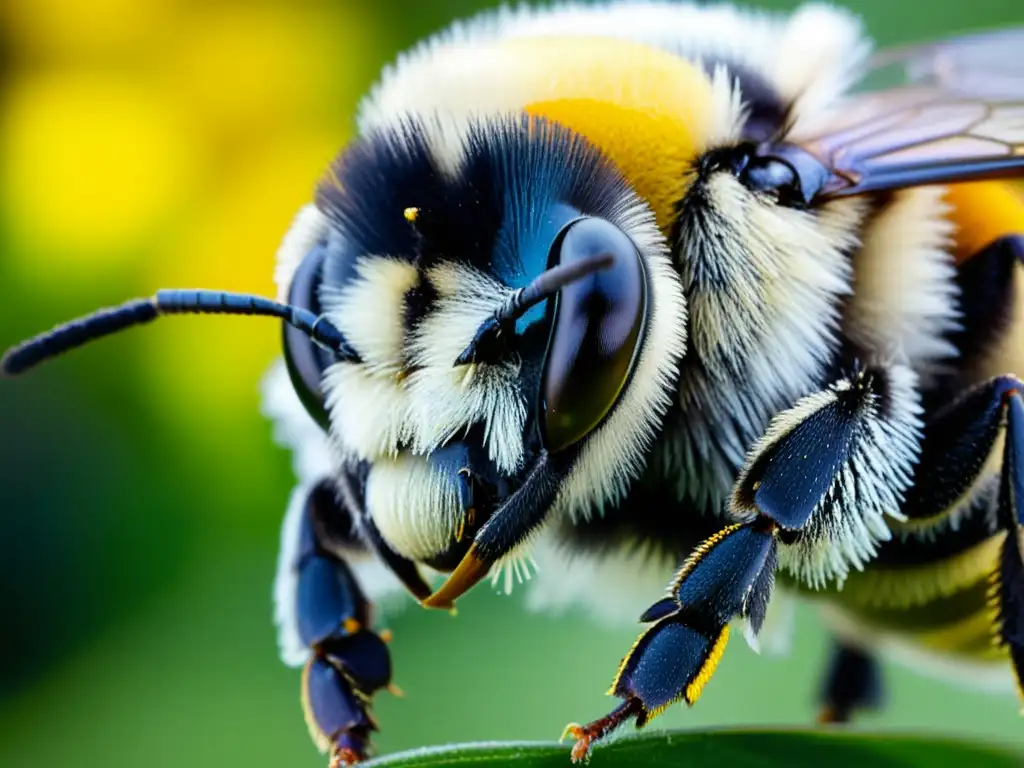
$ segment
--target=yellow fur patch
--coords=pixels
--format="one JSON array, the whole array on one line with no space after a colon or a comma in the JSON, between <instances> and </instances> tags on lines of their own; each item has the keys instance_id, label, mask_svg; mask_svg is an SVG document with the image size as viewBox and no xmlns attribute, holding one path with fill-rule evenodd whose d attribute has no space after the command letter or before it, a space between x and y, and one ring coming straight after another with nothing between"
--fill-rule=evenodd
<instances>
[{"instance_id":1,"label":"yellow fur patch","mask_svg":"<svg viewBox=\"0 0 1024 768\"><path fill-rule=\"evenodd\" d=\"M1024 232L1024 196L1020 188L1002 182L986 181L953 185L949 187L946 200L955 207L950 217L957 228L955 254L958 263L966 261L994 240L1005 235Z\"/></svg>"},{"instance_id":2,"label":"yellow fur patch","mask_svg":"<svg viewBox=\"0 0 1024 768\"><path fill-rule=\"evenodd\" d=\"M559 122L590 140L616 165L642 198L650 203L660 228L667 230L675 216L674 207L686 190L692 162L705 148L715 123L712 82L702 71L680 57L641 44L607 38L548 38L513 39L498 46L503 54L510 54L515 63L517 86L528 95L526 112Z\"/></svg>"}]
</instances>

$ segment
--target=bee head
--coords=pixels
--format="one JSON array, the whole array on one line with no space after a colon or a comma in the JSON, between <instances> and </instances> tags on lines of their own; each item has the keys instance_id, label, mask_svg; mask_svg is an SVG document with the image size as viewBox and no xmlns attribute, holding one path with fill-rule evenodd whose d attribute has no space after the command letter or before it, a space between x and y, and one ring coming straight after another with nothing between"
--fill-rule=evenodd
<instances>
[{"instance_id":1,"label":"bee head","mask_svg":"<svg viewBox=\"0 0 1024 768\"><path fill-rule=\"evenodd\" d=\"M285 244L280 263L291 264L283 291L292 302L321 314L342 332L356 356L337 361L302 335L285 330L286 355L295 388L312 415L326 427L340 460L368 464L365 494L370 519L390 546L407 558L442 567L501 523L503 540L486 555L493 562L519 547L553 510L584 514L617 497L642 468L645 452L668 405L671 384L685 344L685 304L663 238L648 207L597 149L577 134L538 117L519 115L457 124L412 120L369 134L344 151L319 189L316 212L305 212ZM517 521L505 519L511 504Z\"/></svg>"}]
</instances>

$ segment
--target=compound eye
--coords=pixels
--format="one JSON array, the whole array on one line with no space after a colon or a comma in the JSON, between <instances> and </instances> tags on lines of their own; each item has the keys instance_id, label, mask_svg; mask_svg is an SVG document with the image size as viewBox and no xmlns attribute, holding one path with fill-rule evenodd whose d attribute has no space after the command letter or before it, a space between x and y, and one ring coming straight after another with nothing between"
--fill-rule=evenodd
<instances>
[{"instance_id":1,"label":"compound eye","mask_svg":"<svg viewBox=\"0 0 1024 768\"><path fill-rule=\"evenodd\" d=\"M329 419L321 386L323 371L334 362L333 354L312 341L308 335L284 322L283 335L284 358L290 378L297 395L310 416L325 430L329 428ZM288 295L288 303L296 307L310 310L316 314L320 311L318 289L327 249L322 246L316 246L303 258L292 279Z\"/></svg>"},{"instance_id":2,"label":"compound eye","mask_svg":"<svg viewBox=\"0 0 1024 768\"><path fill-rule=\"evenodd\" d=\"M785 205L806 204L799 175L791 163L775 157L765 156L752 158L749 163L741 172L741 180L748 189L770 193L776 197L780 203Z\"/></svg>"},{"instance_id":3,"label":"compound eye","mask_svg":"<svg viewBox=\"0 0 1024 768\"><path fill-rule=\"evenodd\" d=\"M751 189L760 191L773 190L788 186L792 186L796 180L795 170L789 164L774 158L767 157L753 159L745 171L748 185Z\"/></svg>"},{"instance_id":4,"label":"compound eye","mask_svg":"<svg viewBox=\"0 0 1024 768\"><path fill-rule=\"evenodd\" d=\"M604 255L612 256L611 267L589 274L563 287L548 310L553 316L541 385L540 426L545 447L553 453L573 445L595 429L614 407L624 389L638 356L647 314L647 283L643 264L636 246L624 232L606 220L595 218L582 218L568 224L553 242L548 267Z\"/></svg>"}]
</instances>

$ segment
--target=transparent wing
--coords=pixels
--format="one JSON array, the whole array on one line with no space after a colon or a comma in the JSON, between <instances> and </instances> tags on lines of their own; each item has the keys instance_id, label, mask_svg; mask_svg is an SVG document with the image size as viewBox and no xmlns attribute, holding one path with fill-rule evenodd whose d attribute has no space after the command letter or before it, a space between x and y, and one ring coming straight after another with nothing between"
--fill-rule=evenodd
<instances>
[{"instance_id":1,"label":"transparent wing","mask_svg":"<svg viewBox=\"0 0 1024 768\"><path fill-rule=\"evenodd\" d=\"M787 139L807 150L833 171L834 177L820 192L823 198L914 186L989 178L1024 177L1024 27L881 51L872 62L874 72L890 66L901 69L905 85L852 96L824 120L814 125L803 125Z\"/></svg>"},{"instance_id":2,"label":"transparent wing","mask_svg":"<svg viewBox=\"0 0 1024 768\"><path fill-rule=\"evenodd\" d=\"M872 74L888 71L897 77L901 83L938 88L944 91L984 98L1019 95L1024 92L1024 28L1018 27L977 33L921 44L884 49L875 55L869 65Z\"/></svg>"}]
</instances>

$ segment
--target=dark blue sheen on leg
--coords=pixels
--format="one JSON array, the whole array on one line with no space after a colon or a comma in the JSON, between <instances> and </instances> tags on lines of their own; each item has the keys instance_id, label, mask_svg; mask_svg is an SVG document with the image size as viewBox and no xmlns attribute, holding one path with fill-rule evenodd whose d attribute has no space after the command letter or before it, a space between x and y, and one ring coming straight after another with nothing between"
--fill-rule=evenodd
<instances>
[{"instance_id":1,"label":"dark blue sheen on leg","mask_svg":"<svg viewBox=\"0 0 1024 768\"><path fill-rule=\"evenodd\" d=\"M1024 526L1024 385L1008 398L1008 416L1006 446L1007 457L1005 470L1009 476L1009 483L1012 490L1012 502L1015 508L1014 517L1018 526Z\"/></svg>"},{"instance_id":2,"label":"dark blue sheen on leg","mask_svg":"<svg viewBox=\"0 0 1024 768\"><path fill-rule=\"evenodd\" d=\"M1018 691L1024 702L1024 551L1024 528L1021 523L1024 518L1024 428L1024 386L1018 381L1007 381L1003 393L1004 402L1008 411L1001 480L999 489L997 518L1005 533L998 567L990 579L989 603L994 615L994 638L997 644L1006 649L1016 678Z\"/></svg>"},{"instance_id":3,"label":"dark blue sheen on leg","mask_svg":"<svg viewBox=\"0 0 1024 768\"><path fill-rule=\"evenodd\" d=\"M808 415L764 450L747 471L738 494L744 508L755 509L788 530L797 530L803 527L833 482L839 468L847 461L854 446L854 435L863 418L859 401L865 397L863 392L851 389L843 392L834 400Z\"/></svg>"},{"instance_id":4,"label":"dark blue sheen on leg","mask_svg":"<svg viewBox=\"0 0 1024 768\"><path fill-rule=\"evenodd\" d=\"M677 575L675 595L679 603L689 615L699 614L720 625L728 623L733 617L743 614L752 587L764 571L770 560L773 568L776 545L773 530L759 527L754 523L726 529L698 547Z\"/></svg>"},{"instance_id":5,"label":"dark blue sheen on leg","mask_svg":"<svg viewBox=\"0 0 1024 768\"><path fill-rule=\"evenodd\" d=\"M303 642L310 647L316 647L331 636L348 633L345 620L356 621L357 604L354 598L353 581L346 565L327 557L317 555L306 559L300 568L297 601L299 631Z\"/></svg>"},{"instance_id":6,"label":"dark blue sheen on leg","mask_svg":"<svg viewBox=\"0 0 1024 768\"><path fill-rule=\"evenodd\" d=\"M760 626L774 580L776 544L774 523L763 518L725 528L695 548L676 576L671 596L658 601L643 614L642 622L657 622L644 632L623 661L609 692L633 705L628 710L640 727L672 703L681 699L692 705L713 673L726 645L729 633L728 624L735 617L749 618L756 631ZM608 717L573 731L582 745L581 754L585 754L588 743L608 730Z\"/></svg>"},{"instance_id":7,"label":"dark blue sheen on leg","mask_svg":"<svg viewBox=\"0 0 1024 768\"><path fill-rule=\"evenodd\" d=\"M611 692L622 699L637 698L643 703L643 711L637 718L638 728L676 700L685 699L691 705L700 694L700 686L694 684L714 652L720 656L725 644L725 627L707 633L685 625L673 617L661 621L643 635L632 650Z\"/></svg>"},{"instance_id":8,"label":"dark blue sheen on leg","mask_svg":"<svg viewBox=\"0 0 1024 768\"><path fill-rule=\"evenodd\" d=\"M322 652L331 662L341 668L359 690L368 696L379 690L388 686L391 680L392 669L389 651L386 645L379 635L369 630L361 630L351 635L332 638L323 644Z\"/></svg>"},{"instance_id":9,"label":"dark blue sheen on leg","mask_svg":"<svg viewBox=\"0 0 1024 768\"><path fill-rule=\"evenodd\" d=\"M357 699L348 682L338 670L323 658L315 657L308 662L303 675L303 701L307 723L314 738L322 749L326 750L336 743L338 736L347 731L369 729L372 725L361 704Z\"/></svg>"},{"instance_id":10,"label":"dark blue sheen on leg","mask_svg":"<svg viewBox=\"0 0 1024 768\"><path fill-rule=\"evenodd\" d=\"M677 599L673 596L664 598L651 606L643 613L639 620L642 623L651 623L664 618L679 611L681 607Z\"/></svg>"}]
</instances>

